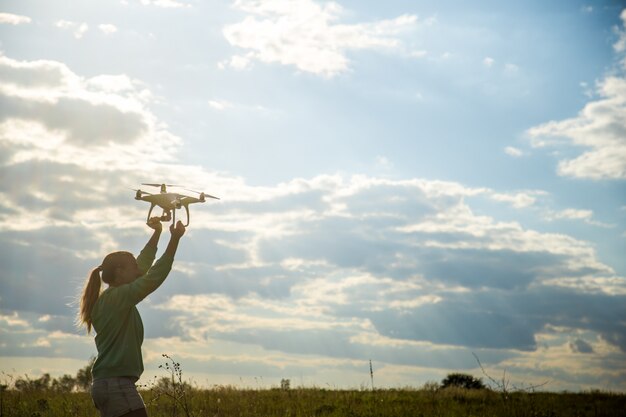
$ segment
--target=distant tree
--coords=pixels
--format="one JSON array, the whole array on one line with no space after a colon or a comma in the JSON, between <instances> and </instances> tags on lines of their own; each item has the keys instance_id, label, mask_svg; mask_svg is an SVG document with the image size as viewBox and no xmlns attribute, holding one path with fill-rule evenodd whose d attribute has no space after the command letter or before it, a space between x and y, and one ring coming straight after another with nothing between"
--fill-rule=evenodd
<instances>
[{"instance_id":1,"label":"distant tree","mask_svg":"<svg viewBox=\"0 0 626 417\"><path fill-rule=\"evenodd\" d=\"M421 389L428 392L435 392L440 388L440 384L438 382L434 381L427 381L422 387Z\"/></svg>"},{"instance_id":2,"label":"distant tree","mask_svg":"<svg viewBox=\"0 0 626 417\"><path fill-rule=\"evenodd\" d=\"M284 390L289 390L290 388L290 379L281 379L281 389Z\"/></svg>"},{"instance_id":3,"label":"distant tree","mask_svg":"<svg viewBox=\"0 0 626 417\"><path fill-rule=\"evenodd\" d=\"M34 379L30 379L26 374L24 378L17 378L15 381L14 386L16 390L24 392L43 391L51 389L51 381L52 379L49 373L44 373L40 378Z\"/></svg>"},{"instance_id":4,"label":"distant tree","mask_svg":"<svg viewBox=\"0 0 626 417\"><path fill-rule=\"evenodd\" d=\"M476 378L472 375L460 373L450 373L442 380L441 385L442 388L453 387L458 387L468 389L482 389L486 388L481 378Z\"/></svg>"},{"instance_id":5,"label":"distant tree","mask_svg":"<svg viewBox=\"0 0 626 417\"><path fill-rule=\"evenodd\" d=\"M28 391L31 386L30 384L31 380L26 375L25 378L19 377L15 380L14 384L14 388L19 391L23 392Z\"/></svg>"},{"instance_id":6,"label":"distant tree","mask_svg":"<svg viewBox=\"0 0 626 417\"><path fill-rule=\"evenodd\" d=\"M96 359L95 357L91 357L87 365L84 367L78 370L75 380L75 386L80 390L87 391L90 387L92 379L92 374L91 370Z\"/></svg>"},{"instance_id":7,"label":"distant tree","mask_svg":"<svg viewBox=\"0 0 626 417\"><path fill-rule=\"evenodd\" d=\"M72 392L77 384L77 379L68 374L65 374L59 378L52 381L51 387L53 391L61 393L65 393Z\"/></svg>"},{"instance_id":8,"label":"distant tree","mask_svg":"<svg viewBox=\"0 0 626 417\"><path fill-rule=\"evenodd\" d=\"M76 377L66 374L58 378L52 378L49 373L45 373L37 379L31 379L27 374L22 377L18 377L13 383L12 389L23 392L48 391L52 391L62 393L71 392L76 389L85 391L89 389L92 378L91 369L96 359L92 356L86 366L78 370Z\"/></svg>"},{"instance_id":9,"label":"distant tree","mask_svg":"<svg viewBox=\"0 0 626 417\"><path fill-rule=\"evenodd\" d=\"M158 379L156 383L153 385L152 389L158 392L175 392L190 391L194 388L188 382L175 380L170 377L165 377L165 376Z\"/></svg>"}]
</instances>

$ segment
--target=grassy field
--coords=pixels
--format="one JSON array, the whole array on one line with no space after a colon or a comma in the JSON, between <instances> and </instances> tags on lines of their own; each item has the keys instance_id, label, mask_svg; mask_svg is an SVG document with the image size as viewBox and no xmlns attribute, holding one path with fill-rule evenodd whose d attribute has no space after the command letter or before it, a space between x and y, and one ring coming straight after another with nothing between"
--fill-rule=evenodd
<instances>
[{"instance_id":1,"label":"grassy field","mask_svg":"<svg viewBox=\"0 0 626 417\"><path fill-rule=\"evenodd\" d=\"M599 417L626 417L626 395L596 392L586 393L515 393L507 395L490 390L469 390L460 388L383 390L370 391L362 390L290 389L248 390L221 387L208 390L188 389L183 393L159 393L153 390L142 391L150 417L192 416L196 417L233 416L269 417L370 416L400 417L415 416L447 416L576 417L580 416ZM22 392L14 390L4 390L2 394L1 417L61 417L78 416L83 417L98 416L87 392L57 393L49 391Z\"/></svg>"}]
</instances>

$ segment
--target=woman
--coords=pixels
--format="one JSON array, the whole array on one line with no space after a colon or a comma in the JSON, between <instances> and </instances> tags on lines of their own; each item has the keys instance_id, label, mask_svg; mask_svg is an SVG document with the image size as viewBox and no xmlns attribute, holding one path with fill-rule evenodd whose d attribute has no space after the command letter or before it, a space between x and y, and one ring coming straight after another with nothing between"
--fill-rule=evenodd
<instances>
[{"instance_id":1,"label":"woman","mask_svg":"<svg viewBox=\"0 0 626 417\"><path fill-rule=\"evenodd\" d=\"M151 218L146 224L155 231L137 258L127 252L114 252L107 255L100 266L93 269L83 291L80 304L79 323L87 328L88 333L94 328L96 335L95 339L98 355L92 369L93 381L91 393L95 405L102 417L147 417L144 403L135 386L144 369L142 360L141 347L143 340L143 324L136 305L160 286L170 272L179 241L185 232L185 227L180 221L170 227L171 238L165 251L159 260L153 265L162 228L159 218ZM105 290L100 292L101 280L110 286Z\"/></svg>"}]
</instances>

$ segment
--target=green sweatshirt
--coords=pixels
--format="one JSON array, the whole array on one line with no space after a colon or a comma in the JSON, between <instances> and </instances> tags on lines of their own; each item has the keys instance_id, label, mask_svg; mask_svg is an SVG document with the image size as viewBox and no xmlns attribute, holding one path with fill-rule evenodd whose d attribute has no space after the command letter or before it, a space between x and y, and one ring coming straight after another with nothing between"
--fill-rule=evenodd
<instances>
[{"instance_id":1,"label":"green sweatshirt","mask_svg":"<svg viewBox=\"0 0 626 417\"><path fill-rule=\"evenodd\" d=\"M137 258L137 263L141 271L148 271L143 275L131 283L115 287L110 286L99 295L91 314L93 327L96 332L95 342L97 347L98 355L92 369L93 379L122 376L130 376L139 378L144 370L141 351L144 335L143 324L136 305L160 286L170 272L174 257L164 255L151 267L156 255L157 247L146 246Z\"/></svg>"}]
</instances>

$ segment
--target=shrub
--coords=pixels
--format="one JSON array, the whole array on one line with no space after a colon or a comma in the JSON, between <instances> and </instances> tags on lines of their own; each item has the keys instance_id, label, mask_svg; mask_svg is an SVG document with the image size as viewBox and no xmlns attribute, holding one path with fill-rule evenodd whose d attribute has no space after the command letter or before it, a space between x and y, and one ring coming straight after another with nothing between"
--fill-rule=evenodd
<instances>
[{"instance_id":1,"label":"shrub","mask_svg":"<svg viewBox=\"0 0 626 417\"><path fill-rule=\"evenodd\" d=\"M481 378L476 378L472 375L460 373L450 373L443 379L441 384L442 388L455 387L463 388L468 389L482 389L486 388Z\"/></svg>"}]
</instances>

